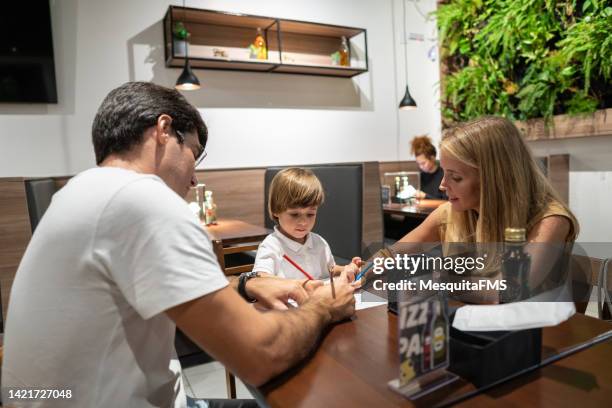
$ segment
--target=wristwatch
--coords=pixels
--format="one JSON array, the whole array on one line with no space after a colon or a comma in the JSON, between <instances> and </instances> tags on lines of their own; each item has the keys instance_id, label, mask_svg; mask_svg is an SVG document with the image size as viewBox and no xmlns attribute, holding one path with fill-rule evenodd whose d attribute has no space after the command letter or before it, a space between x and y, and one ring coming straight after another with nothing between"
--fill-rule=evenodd
<instances>
[{"instance_id":1,"label":"wristwatch","mask_svg":"<svg viewBox=\"0 0 612 408\"><path fill-rule=\"evenodd\" d=\"M246 285L247 281L253 278L260 276L258 272L252 271L250 272L246 272L239 275L238 292L245 300L251 303L256 302L256 299L249 297L246 291Z\"/></svg>"}]
</instances>

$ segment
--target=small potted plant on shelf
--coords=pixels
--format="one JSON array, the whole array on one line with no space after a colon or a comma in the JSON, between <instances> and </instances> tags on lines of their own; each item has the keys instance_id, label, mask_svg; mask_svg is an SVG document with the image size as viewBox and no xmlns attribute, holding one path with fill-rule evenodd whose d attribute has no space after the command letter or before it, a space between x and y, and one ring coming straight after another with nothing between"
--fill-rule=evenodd
<instances>
[{"instance_id":1,"label":"small potted plant on shelf","mask_svg":"<svg viewBox=\"0 0 612 408\"><path fill-rule=\"evenodd\" d=\"M172 32L173 34L173 46L175 55L186 55L186 46L187 40L190 35L183 23L184 22L178 21L174 23Z\"/></svg>"}]
</instances>

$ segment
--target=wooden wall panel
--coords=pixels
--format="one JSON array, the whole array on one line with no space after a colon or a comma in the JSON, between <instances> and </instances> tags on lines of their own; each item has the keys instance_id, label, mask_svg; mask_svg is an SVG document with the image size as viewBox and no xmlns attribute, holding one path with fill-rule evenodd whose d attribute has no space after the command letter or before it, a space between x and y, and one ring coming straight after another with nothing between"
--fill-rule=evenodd
<instances>
[{"instance_id":1,"label":"wooden wall panel","mask_svg":"<svg viewBox=\"0 0 612 408\"><path fill-rule=\"evenodd\" d=\"M218 216L221 218L229 218L238 219L259 226L264 226L264 175L265 169L230 169L226 170L206 170L197 172L197 176L199 181L206 184L206 189L213 191L213 197L218 207ZM194 197L188 197L188 201L194 201Z\"/></svg>"},{"instance_id":2,"label":"wooden wall panel","mask_svg":"<svg viewBox=\"0 0 612 408\"><path fill-rule=\"evenodd\" d=\"M382 207L380 185L380 171L378 162L367 162L363 164L363 190L362 233L362 256L367 258L383 247L384 229Z\"/></svg>"},{"instance_id":3,"label":"wooden wall panel","mask_svg":"<svg viewBox=\"0 0 612 408\"><path fill-rule=\"evenodd\" d=\"M2 315L5 320L8 307L10 290L19 264L31 237L31 230L25 190L24 179L0 179L0 279L2 302Z\"/></svg>"},{"instance_id":4,"label":"wooden wall panel","mask_svg":"<svg viewBox=\"0 0 612 408\"><path fill-rule=\"evenodd\" d=\"M575 116L567 114L559 115L555 115L552 119L552 124L547 125L544 119L540 118L523 121L516 121L515 124L528 141L537 140L564 139L571 138L601 136L612 136L612 108L597 110L592 114Z\"/></svg>"}]
</instances>

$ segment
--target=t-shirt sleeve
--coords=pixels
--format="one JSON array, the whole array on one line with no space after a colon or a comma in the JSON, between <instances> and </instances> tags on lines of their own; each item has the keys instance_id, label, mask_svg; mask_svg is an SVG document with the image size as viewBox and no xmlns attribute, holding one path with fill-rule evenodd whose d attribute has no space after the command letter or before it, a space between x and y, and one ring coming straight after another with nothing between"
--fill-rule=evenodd
<instances>
[{"instance_id":1,"label":"t-shirt sleeve","mask_svg":"<svg viewBox=\"0 0 612 408\"><path fill-rule=\"evenodd\" d=\"M158 179L144 178L126 185L114 196L104 210L98 222L94 248L94 260L100 263L111 281L115 283L130 305L146 320L170 308L216 291L227 286L228 282L217 261L209 239L183 200Z\"/></svg>"},{"instance_id":2,"label":"t-shirt sleeve","mask_svg":"<svg viewBox=\"0 0 612 408\"><path fill-rule=\"evenodd\" d=\"M269 236L259 245L254 264L253 271L264 272L275 275L279 275L280 269L280 259L282 255L280 253L280 247L273 242L273 237Z\"/></svg>"}]
</instances>

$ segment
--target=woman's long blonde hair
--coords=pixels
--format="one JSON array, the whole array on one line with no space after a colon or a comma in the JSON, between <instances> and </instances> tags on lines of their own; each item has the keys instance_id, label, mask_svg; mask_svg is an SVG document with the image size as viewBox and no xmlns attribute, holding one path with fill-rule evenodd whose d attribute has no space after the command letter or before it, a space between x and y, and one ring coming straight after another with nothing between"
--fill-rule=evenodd
<instances>
[{"instance_id":1,"label":"woman's long blonde hair","mask_svg":"<svg viewBox=\"0 0 612 408\"><path fill-rule=\"evenodd\" d=\"M578 222L567 206L562 201L536 163L529 149L517 128L509 120L499 117L482 117L446 130L442 136L441 151L469 166L478 169L480 185L480 202L478 212L471 210L460 212L452 211L445 227L445 241L487 243L504 242L504 228L511 227L526 228L528 232L541 214L553 205L571 221L571 241L578 232Z\"/></svg>"}]
</instances>

